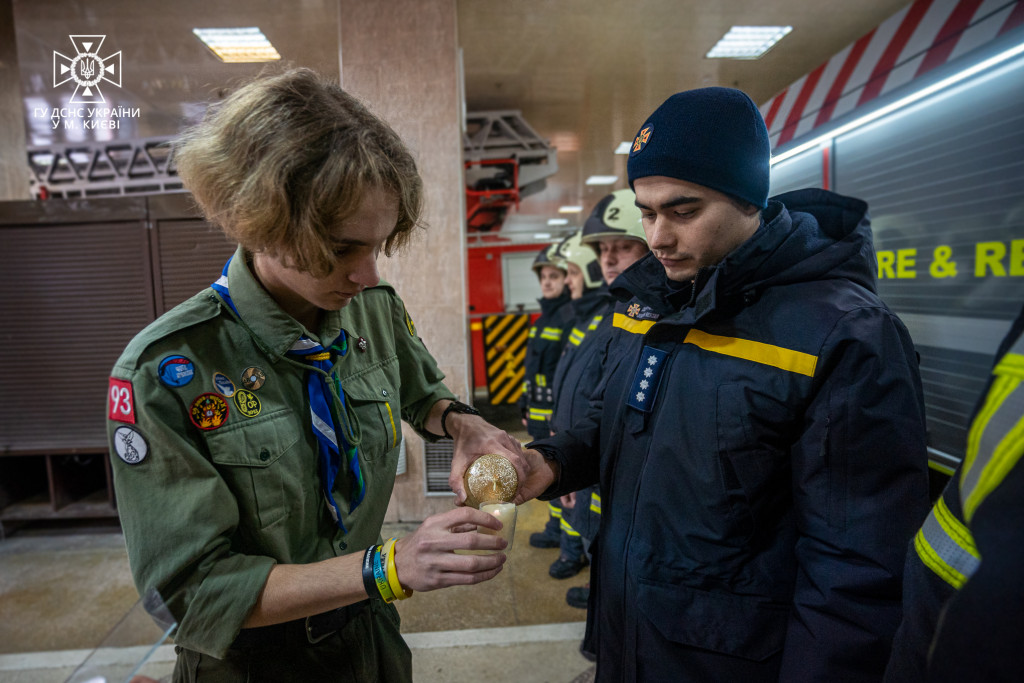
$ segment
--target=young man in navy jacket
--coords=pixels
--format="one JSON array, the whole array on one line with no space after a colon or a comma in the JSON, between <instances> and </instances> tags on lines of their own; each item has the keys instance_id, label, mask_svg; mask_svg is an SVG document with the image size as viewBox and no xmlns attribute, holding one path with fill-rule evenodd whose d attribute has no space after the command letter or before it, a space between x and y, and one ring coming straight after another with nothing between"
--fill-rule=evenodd
<instances>
[{"instance_id":1,"label":"young man in navy jacket","mask_svg":"<svg viewBox=\"0 0 1024 683\"><path fill-rule=\"evenodd\" d=\"M906 544L929 511L924 410L917 358L908 331L875 293L875 263L866 203L820 190L801 190L768 200L770 147L763 118L745 93L727 88L708 88L674 94L640 128L629 156L628 172L651 252L618 277L611 290L620 300L603 378L586 416L564 432L535 442L525 451L527 476L518 498L550 498L600 481L602 516L594 551L588 631L597 641L599 681L820 680L877 681L882 675L900 615L901 580Z\"/></svg>"}]
</instances>

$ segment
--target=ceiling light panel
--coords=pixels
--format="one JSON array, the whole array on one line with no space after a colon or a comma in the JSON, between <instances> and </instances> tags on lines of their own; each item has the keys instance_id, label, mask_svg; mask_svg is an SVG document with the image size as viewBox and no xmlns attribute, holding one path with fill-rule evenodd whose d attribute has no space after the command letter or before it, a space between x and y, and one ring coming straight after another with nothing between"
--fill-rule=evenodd
<instances>
[{"instance_id":1,"label":"ceiling light panel","mask_svg":"<svg viewBox=\"0 0 1024 683\"><path fill-rule=\"evenodd\" d=\"M618 180L618 176L612 175L592 175L585 182L586 185L609 185L613 184Z\"/></svg>"},{"instance_id":2,"label":"ceiling light panel","mask_svg":"<svg viewBox=\"0 0 1024 683\"><path fill-rule=\"evenodd\" d=\"M276 61L282 57L258 27L245 27L243 28L194 28L193 32L220 60L226 63L247 63Z\"/></svg>"},{"instance_id":3,"label":"ceiling light panel","mask_svg":"<svg viewBox=\"0 0 1024 683\"><path fill-rule=\"evenodd\" d=\"M792 26L733 26L717 44L707 53L706 58L756 59L761 56L792 30Z\"/></svg>"}]
</instances>

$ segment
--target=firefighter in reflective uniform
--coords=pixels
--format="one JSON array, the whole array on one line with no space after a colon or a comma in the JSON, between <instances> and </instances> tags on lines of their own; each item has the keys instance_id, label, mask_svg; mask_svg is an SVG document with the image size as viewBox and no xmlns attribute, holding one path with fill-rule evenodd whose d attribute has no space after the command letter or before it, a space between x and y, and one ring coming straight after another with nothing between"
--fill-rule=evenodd
<instances>
[{"instance_id":1,"label":"firefighter in reflective uniform","mask_svg":"<svg viewBox=\"0 0 1024 683\"><path fill-rule=\"evenodd\" d=\"M603 365L611 330L615 299L608 292L608 287L620 273L649 252L641 223L641 214L635 203L635 196L631 189L620 189L606 196L594 207L581 232L582 249L591 249L599 265L604 285L573 304L578 314L555 375L556 396L552 430L556 432L569 428L573 422L585 414L591 394L603 374ZM601 500L599 490L596 485L562 497L564 509L563 518L569 527L579 533L589 560L589 545L598 530ZM566 595L567 604L585 610L589 596L589 585L569 588ZM593 303L581 305L588 300Z\"/></svg>"},{"instance_id":2,"label":"firefighter in reflective uniform","mask_svg":"<svg viewBox=\"0 0 1024 683\"><path fill-rule=\"evenodd\" d=\"M542 296L538 301L542 312L530 330L526 350L523 389L518 404L522 413L523 423L532 439L550 435L550 425L554 396L553 382L555 368L569 335L571 310L568 305L571 299L571 293L565 282L567 264L558 254L558 244L543 248L537 255L531 267L540 281ZM549 518L543 531L531 535L529 544L540 548L558 547L560 539L561 504L552 500L549 505Z\"/></svg>"},{"instance_id":3,"label":"firefighter in reflective uniform","mask_svg":"<svg viewBox=\"0 0 1024 683\"><path fill-rule=\"evenodd\" d=\"M566 238L559 246L559 255L565 260L567 269L567 280L572 299L569 307L572 315L568 342L555 370L553 383L556 408L561 386L561 379L567 366L565 355L582 343L587 328L593 318L595 311L605 306L609 296L601 275L601 271L595 251L581 242L582 230ZM588 563L581 536L568 519L575 501L572 495L560 497L562 516L560 523L560 555L549 568L549 575L557 579L569 578L579 573ZM551 427L553 432L556 428L552 420Z\"/></svg>"},{"instance_id":4,"label":"firefighter in reflective uniform","mask_svg":"<svg viewBox=\"0 0 1024 683\"><path fill-rule=\"evenodd\" d=\"M968 434L966 455L910 545L905 573L904 619L896 635L885 683L906 683L924 681L1020 681L1024 675L1024 583L1024 467L1021 463L1024 447L1024 309L999 348L989 382L975 413Z\"/></svg>"}]
</instances>

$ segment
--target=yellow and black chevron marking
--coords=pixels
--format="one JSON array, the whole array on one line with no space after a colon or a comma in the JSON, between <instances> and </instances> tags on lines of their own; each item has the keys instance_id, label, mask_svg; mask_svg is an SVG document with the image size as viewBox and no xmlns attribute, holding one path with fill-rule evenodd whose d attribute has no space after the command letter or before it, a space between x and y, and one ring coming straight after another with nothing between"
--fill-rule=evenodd
<instances>
[{"instance_id":1,"label":"yellow and black chevron marking","mask_svg":"<svg viewBox=\"0 0 1024 683\"><path fill-rule=\"evenodd\" d=\"M529 315L503 315L487 316L483 318L483 329L487 379L490 401L492 405L507 403L514 404L518 399L522 391L526 345L530 329Z\"/></svg>"}]
</instances>

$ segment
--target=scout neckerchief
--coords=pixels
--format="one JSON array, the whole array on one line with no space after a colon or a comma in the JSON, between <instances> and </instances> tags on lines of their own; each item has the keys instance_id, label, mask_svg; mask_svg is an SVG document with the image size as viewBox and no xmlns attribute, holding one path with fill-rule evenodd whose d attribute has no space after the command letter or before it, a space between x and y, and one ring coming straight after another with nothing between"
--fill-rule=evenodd
<instances>
[{"instance_id":1,"label":"scout neckerchief","mask_svg":"<svg viewBox=\"0 0 1024 683\"><path fill-rule=\"evenodd\" d=\"M341 453L330 407L331 401L328 380L333 363L330 350L337 352L339 356L345 356L348 348L346 333L342 330L340 335L327 349L303 334L292 346L286 355L297 358L319 371L307 370L306 375L307 392L309 397L311 422L318 444L321 481L325 498L333 519L342 531L346 531L339 508L333 497L333 487L341 462ZM350 511L354 511L365 495L365 482L360 469L357 446L350 444L351 430L347 422L344 395L339 381L335 376L334 380L336 392L342 404L340 412L345 429L341 432L341 444L347 457L352 483L352 500ZM229 258L220 277L212 286L241 320L240 315L231 298L228 285Z\"/></svg>"}]
</instances>

